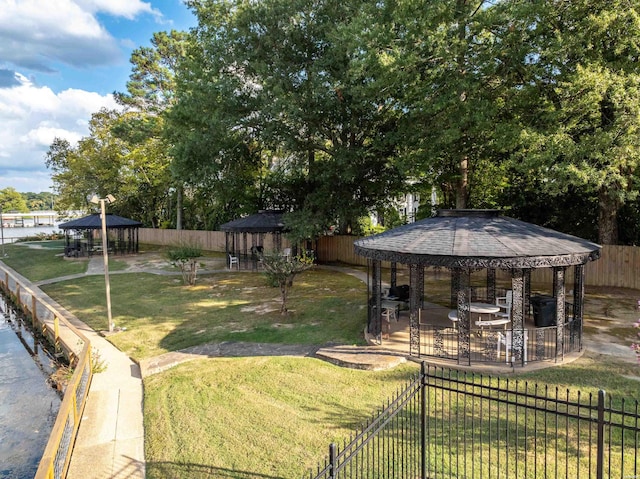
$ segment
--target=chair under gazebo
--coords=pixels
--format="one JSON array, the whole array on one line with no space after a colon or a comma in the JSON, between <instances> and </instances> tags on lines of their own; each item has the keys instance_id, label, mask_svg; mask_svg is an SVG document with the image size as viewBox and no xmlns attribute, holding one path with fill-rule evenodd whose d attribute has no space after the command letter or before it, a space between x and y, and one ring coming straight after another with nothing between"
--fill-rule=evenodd
<instances>
[{"instance_id":1,"label":"chair under gazebo","mask_svg":"<svg viewBox=\"0 0 640 479\"><path fill-rule=\"evenodd\" d=\"M396 280L398 264L405 265L409 273L409 355L416 357L426 357L449 360L466 365L477 363L505 361L497 357L509 347L507 360L512 365L541 360L563 361L565 353L581 351L582 345L585 264L600 257L600 246L586 240L504 216L495 210L439 210L437 216L399 227L380 234L358 240L354 244L355 252L369 259L369 284L368 333L382 340L384 300L382 292L381 265L384 260L390 265L390 289L397 290ZM423 309L426 267L445 268L450 271L450 325L439 325L429 319L427 310ZM499 297L509 291L509 326L499 330L474 328L472 302L494 305ZM531 295L531 271L549 267L553 273L550 295ZM553 319L553 324L531 324L531 305L540 307L544 299L544 306ZM471 274L486 270L486 284L479 295L470 282ZM568 303L565 283L569 266L573 268L573 303ZM498 276L509 285L505 288L497 288Z\"/></svg>"},{"instance_id":2,"label":"chair under gazebo","mask_svg":"<svg viewBox=\"0 0 640 479\"><path fill-rule=\"evenodd\" d=\"M282 218L283 212L279 210L261 210L257 213L237 219L221 225L220 230L225 232L225 250L227 257L239 258L243 265L249 262L255 266L257 261L256 252L262 251L266 248L278 251L282 251L282 234L285 228ZM267 243L266 238L269 233L271 241Z\"/></svg>"},{"instance_id":3,"label":"chair under gazebo","mask_svg":"<svg viewBox=\"0 0 640 479\"><path fill-rule=\"evenodd\" d=\"M99 212L80 218L62 223L58 227L65 232L65 257L90 257L94 254L102 254L102 244L101 240L102 228L102 220ZM134 254L139 252L138 232L143 223L113 214L106 214L105 219L107 234L107 248L109 253L118 254Z\"/></svg>"}]
</instances>

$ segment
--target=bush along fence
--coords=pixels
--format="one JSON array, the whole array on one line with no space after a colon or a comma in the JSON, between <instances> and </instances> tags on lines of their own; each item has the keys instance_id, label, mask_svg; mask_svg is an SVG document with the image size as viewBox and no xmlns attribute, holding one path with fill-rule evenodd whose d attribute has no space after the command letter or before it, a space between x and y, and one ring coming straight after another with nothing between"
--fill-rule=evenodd
<instances>
[{"instance_id":1,"label":"bush along fence","mask_svg":"<svg viewBox=\"0 0 640 479\"><path fill-rule=\"evenodd\" d=\"M313 479L364 478L425 478L452 477L494 478L601 478L605 477L640 478L640 413L638 401L610 397L603 391L584 393L523 382L428 366L423 363L420 373L378 413L341 446L330 444L328 457L308 477Z\"/></svg>"},{"instance_id":2,"label":"bush along fence","mask_svg":"<svg viewBox=\"0 0 640 479\"><path fill-rule=\"evenodd\" d=\"M71 454L87 398L92 377L91 343L69 320L71 315L42 293L25 278L3 264L0 264L0 288L31 322L33 329L47 338L54 347L56 352L65 356L74 372L66 387L63 399L55 422L35 477L37 479L60 479L66 477L71 458Z\"/></svg>"}]
</instances>

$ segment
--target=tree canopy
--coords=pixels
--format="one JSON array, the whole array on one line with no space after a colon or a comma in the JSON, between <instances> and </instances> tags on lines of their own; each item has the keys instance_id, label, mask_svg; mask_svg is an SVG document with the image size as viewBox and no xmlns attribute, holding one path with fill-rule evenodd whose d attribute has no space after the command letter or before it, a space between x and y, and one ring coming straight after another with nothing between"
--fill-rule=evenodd
<instances>
[{"instance_id":1,"label":"tree canopy","mask_svg":"<svg viewBox=\"0 0 640 479\"><path fill-rule=\"evenodd\" d=\"M259 2L187 0L199 23L191 32L155 33L150 46L134 51L127 92L116 94L123 111L95 113L89 136L75 146L56 139L47 154L61 202L79 207L92 190L122 196L122 208L151 226L182 224L182 210L185 227L211 229L240 215L271 207L286 210L285 221L297 239L316 236L335 226L342 232L360 232L367 224L361 219L375 213L396 224L393 201L408 192L420 193L424 205L435 191L439 207L502 208L514 216L607 243L640 241L638 211L638 164L640 9L640 0L521 2L517 0L393 0L263 0Z\"/></svg>"}]
</instances>

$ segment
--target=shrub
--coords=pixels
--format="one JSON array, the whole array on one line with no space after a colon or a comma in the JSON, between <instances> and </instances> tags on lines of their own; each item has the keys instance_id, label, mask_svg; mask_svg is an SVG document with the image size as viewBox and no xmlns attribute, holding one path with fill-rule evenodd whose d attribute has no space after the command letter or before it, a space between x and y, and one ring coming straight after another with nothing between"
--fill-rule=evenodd
<instances>
[{"instance_id":1,"label":"shrub","mask_svg":"<svg viewBox=\"0 0 640 479\"><path fill-rule=\"evenodd\" d=\"M187 284L193 286L196 282L198 263L197 259L202 255L202 249L196 245L185 244L172 247L167 251L167 256L172 265L179 267L180 271L181 271L184 284Z\"/></svg>"}]
</instances>

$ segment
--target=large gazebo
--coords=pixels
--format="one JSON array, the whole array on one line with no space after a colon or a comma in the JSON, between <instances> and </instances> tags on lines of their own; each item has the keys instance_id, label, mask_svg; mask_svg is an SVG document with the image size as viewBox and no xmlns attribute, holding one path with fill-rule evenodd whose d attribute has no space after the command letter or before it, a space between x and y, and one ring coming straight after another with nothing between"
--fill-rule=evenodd
<instances>
[{"instance_id":1,"label":"large gazebo","mask_svg":"<svg viewBox=\"0 0 640 479\"><path fill-rule=\"evenodd\" d=\"M62 223L58 227L65 232L65 256L72 257L91 256L96 253L102 254L100 236L102 232L102 221L100 213L96 213L80 218ZM135 253L139 252L138 229L142 226L141 222L111 214L106 214L105 219L109 252L120 254Z\"/></svg>"},{"instance_id":2,"label":"large gazebo","mask_svg":"<svg viewBox=\"0 0 640 479\"><path fill-rule=\"evenodd\" d=\"M497 360L501 340L508 336L514 364L546 359L563 360L565 353L579 351L582 346L582 334L585 264L600 257L600 246L586 240L504 216L495 210L440 210L436 216L355 241L355 252L369 259L370 283L369 334L380 335L383 307L381 269L382 262L388 262L391 271L390 286L395 289L398 264L405 265L409 271L409 288L410 354L417 357L428 356L453 360L462 364ZM424 274L427 267L447 268L451 273L451 317L456 323L448 326L431 324L421 305L429 293L424 291ZM491 305L506 289L512 293L509 331L477 330L471 318L471 304L478 300ZM544 298L552 301L553 324L540 327L531 325L530 305L535 298L531 296L531 276L533 271L542 268L552 269L551 294ZM482 270L486 271L486 287L476 291L470 284L470 276ZM573 304L567 301L566 281L568 268L573 268ZM502 290L496 286L500 278L509 285Z\"/></svg>"}]
</instances>

